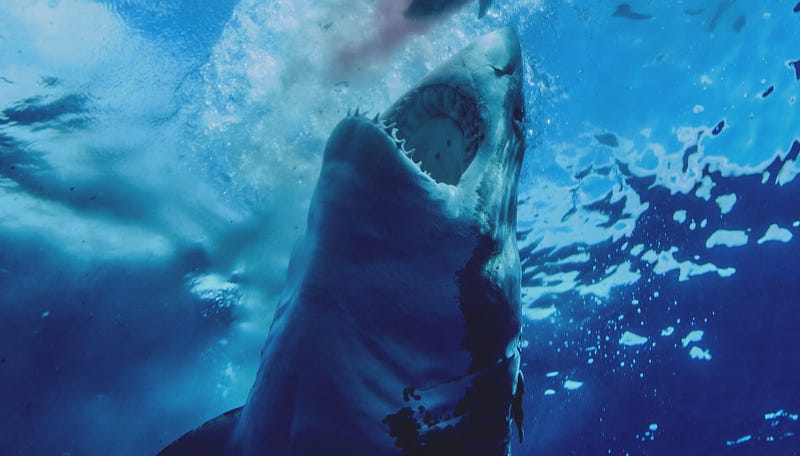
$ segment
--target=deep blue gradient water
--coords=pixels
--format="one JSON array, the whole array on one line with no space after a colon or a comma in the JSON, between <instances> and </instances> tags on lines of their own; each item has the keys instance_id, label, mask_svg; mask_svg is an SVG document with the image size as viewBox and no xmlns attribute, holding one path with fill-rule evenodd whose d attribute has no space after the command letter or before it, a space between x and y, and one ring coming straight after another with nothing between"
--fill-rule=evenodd
<instances>
[{"instance_id":1,"label":"deep blue gradient water","mask_svg":"<svg viewBox=\"0 0 800 456\"><path fill-rule=\"evenodd\" d=\"M291 245L301 232L327 134L351 107L382 110L427 70L482 33L506 25L517 27L525 53L529 134L520 192L519 237L523 269L525 409L525 440L513 454L733 454L800 455L800 319L796 272L800 267L800 189L797 160L800 153L800 15L796 1L701 0L632 2L628 11L612 1L499 0L480 22L474 4L425 30L403 28L389 0L236 2L50 0L24 2L0 1L0 251L0 448L8 455L151 454L197 424L243 403L254 377L260 350L282 285Z\"/></svg>"}]
</instances>

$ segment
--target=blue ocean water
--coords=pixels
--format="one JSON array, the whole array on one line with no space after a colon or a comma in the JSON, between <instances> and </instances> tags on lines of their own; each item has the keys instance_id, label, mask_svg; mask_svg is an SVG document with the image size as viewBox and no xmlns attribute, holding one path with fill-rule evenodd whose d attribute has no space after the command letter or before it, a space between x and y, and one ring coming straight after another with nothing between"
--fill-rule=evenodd
<instances>
[{"instance_id":1,"label":"blue ocean water","mask_svg":"<svg viewBox=\"0 0 800 456\"><path fill-rule=\"evenodd\" d=\"M352 106L378 112L440 61L486 31L510 24L518 30L526 60L528 143L520 188L519 241L523 269L525 409L525 440L513 454L798 454L800 450L800 337L795 275L798 265L800 120L796 101L800 91L800 14L794 0L639 1L622 10L616 1L499 0L479 22L473 5L424 29L400 27L392 2L373 0L218 1L201 7L191 1L0 1L0 201L0 446L5 454L152 454L183 432L243 402L252 383L260 350L282 285L291 245L301 232L327 134Z\"/></svg>"}]
</instances>

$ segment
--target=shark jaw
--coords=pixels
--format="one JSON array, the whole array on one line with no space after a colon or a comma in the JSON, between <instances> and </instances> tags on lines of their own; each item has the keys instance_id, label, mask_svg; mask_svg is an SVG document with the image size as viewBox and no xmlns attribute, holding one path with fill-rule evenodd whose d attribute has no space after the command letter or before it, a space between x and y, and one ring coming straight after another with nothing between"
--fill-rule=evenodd
<instances>
[{"instance_id":1,"label":"shark jaw","mask_svg":"<svg viewBox=\"0 0 800 456\"><path fill-rule=\"evenodd\" d=\"M334 129L327 143L320 174L309 212L307 230L293 252L284 291L263 351L260 368L246 404L192 431L162 452L163 456L188 454L269 455L362 454L379 455L505 455L509 453L512 422L520 426L522 389L519 361L521 323L519 258L516 243L516 192L523 151L523 108L520 48L514 31L506 29L484 36L437 68L380 116L349 115Z\"/></svg>"},{"instance_id":2,"label":"shark jaw","mask_svg":"<svg viewBox=\"0 0 800 456\"><path fill-rule=\"evenodd\" d=\"M474 98L449 85L443 84L430 84L417 89L395 106L390 113L384 116L384 122L388 122L387 130L391 129L392 137L405 154L435 181L451 185L457 185L463 173L474 158L483 136L483 124Z\"/></svg>"},{"instance_id":3,"label":"shark jaw","mask_svg":"<svg viewBox=\"0 0 800 456\"><path fill-rule=\"evenodd\" d=\"M436 182L455 186L481 149L490 155L502 147L501 142L510 137L520 141L523 134L521 126L524 119L524 105L521 93L521 64L519 46L512 30L504 29L483 37L436 69L390 107L380 118L400 149ZM522 158L498 156L497 159L514 167Z\"/></svg>"}]
</instances>

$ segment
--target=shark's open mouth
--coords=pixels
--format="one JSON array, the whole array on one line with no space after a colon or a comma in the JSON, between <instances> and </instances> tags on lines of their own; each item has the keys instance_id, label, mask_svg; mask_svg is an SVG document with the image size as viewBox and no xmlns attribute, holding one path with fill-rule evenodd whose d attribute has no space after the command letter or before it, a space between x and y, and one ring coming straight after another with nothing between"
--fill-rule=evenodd
<instances>
[{"instance_id":1,"label":"shark's open mouth","mask_svg":"<svg viewBox=\"0 0 800 456\"><path fill-rule=\"evenodd\" d=\"M484 127L475 99L462 91L445 84L435 84L421 87L407 94L393 106L382 118L387 126L386 132L397 142L399 147L433 179L437 182L452 185L457 185L462 175L474 158L484 135Z\"/></svg>"}]
</instances>

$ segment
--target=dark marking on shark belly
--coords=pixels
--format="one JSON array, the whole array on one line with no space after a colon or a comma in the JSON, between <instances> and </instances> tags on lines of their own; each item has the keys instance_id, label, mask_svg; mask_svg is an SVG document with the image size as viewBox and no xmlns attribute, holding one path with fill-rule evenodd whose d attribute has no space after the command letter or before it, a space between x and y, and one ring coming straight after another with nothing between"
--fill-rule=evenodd
<instances>
[{"instance_id":1,"label":"dark marking on shark belly","mask_svg":"<svg viewBox=\"0 0 800 456\"><path fill-rule=\"evenodd\" d=\"M509 393L506 369L515 359L498 364L495 368L459 379L407 396L406 406L387 416L383 419L397 447L402 451L403 456L432 456L449 455L504 456L508 454L509 438L509 417L521 426L521 404L522 392L518 389L516 395ZM462 392L466 395L453 409L441 406L436 400L441 397L448 397Z\"/></svg>"},{"instance_id":2,"label":"dark marking on shark belly","mask_svg":"<svg viewBox=\"0 0 800 456\"><path fill-rule=\"evenodd\" d=\"M521 375L509 366L519 362L519 351L506 356L509 343L519 337L520 316L516 306L508 304L508 296L514 296L501 283L499 287L492 275L491 263L500 253L502 245L490 236L482 235L471 258L457 276L460 289L460 306L465 322L465 334L463 346L473 356L467 376L426 390L411 388L404 391L403 398L407 406L385 417L383 421L388 427L397 447L402 449L405 456L467 455L506 456L509 443L509 427L511 419L517 425L521 440L522 406L522 388L515 392L512 384L520 385ZM453 409L432 407L437 397L462 396ZM498 338L498 333L506 336Z\"/></svg>"},{"instance_id":3,"label":"dark marking on shark belly","mask_svg":"<svg viewBox=\"0 0 800 456\"><path fill-rule=\"evenodd\" d=\"M462 346L472 354L472 362L469 372L474 373L491 367L501 361L509 342L517 335L522 318L514 306L508 303L508 290L501 287L508 284L497 283L492 279L491 260L501 253L502 247L496 240L487 235L482 235L470 259L463 269L457 273L460 290L460 307L465 319L465 339ZM505 338L497 338L496 334L505 334ZM491 333L494 337L486 337Z\"/></svg>"}]
</instances>

